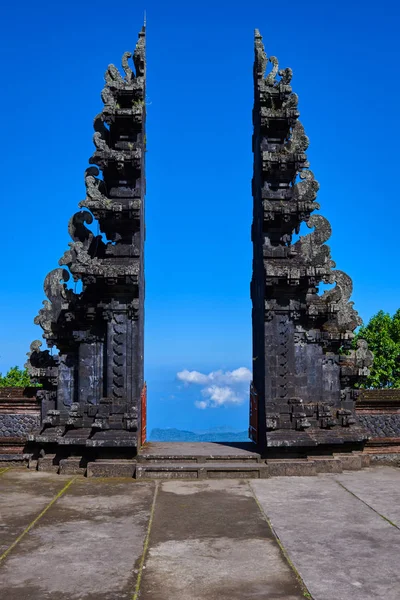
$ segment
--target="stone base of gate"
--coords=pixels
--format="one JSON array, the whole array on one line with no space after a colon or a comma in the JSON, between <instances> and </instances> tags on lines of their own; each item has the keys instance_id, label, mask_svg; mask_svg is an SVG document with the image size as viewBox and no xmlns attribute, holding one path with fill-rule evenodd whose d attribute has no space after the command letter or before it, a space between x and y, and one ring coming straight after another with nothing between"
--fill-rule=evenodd
<instances>
[{"instance_id":1,"label":"stone base of gate","mask_svg":"<svg viewBox=\"0 0 400 600\"><path fill-rule=\"evenodd\" d=\"M181 443L148 443L143 446L140 452L134 459L110 458L59 457L55 454L48 454L29 461L29 467L67 475L80 474L89 477L119 477L141 479L185 479L189 480L220 479L262 479L277 476L310 476L322 473L339 473L345 470L358 470L369 466L371 455L363 452L346 452L312 456L277 458L265 458L255 451L253 444Z\"/></svg>"}]
</instances>

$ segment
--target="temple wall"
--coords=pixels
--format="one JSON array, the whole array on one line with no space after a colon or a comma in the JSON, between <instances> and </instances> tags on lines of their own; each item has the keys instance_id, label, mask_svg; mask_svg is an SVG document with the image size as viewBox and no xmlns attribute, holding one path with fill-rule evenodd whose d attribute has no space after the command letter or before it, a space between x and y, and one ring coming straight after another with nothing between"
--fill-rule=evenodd
<instances>
[{"instance_id":1,"label":"temple wall","mask_svg":"<svg viewBox=\"0 0 400 600\"><path fill-rule=\"evenodd\" d=\"M400 445L400 389L379 389L377 390L363 390L358 399L356 405L356 410L357 416L360 422L368 431L371 436L370 443L374 440L389 438L397 439Z\"/></svg>"},{"instance_id":2,"label":"temple wall","mask_svg":"<svg viewBox=\"0 0 400 600\"><path fill-rule=\"evenodd\" d=\"M36 397L37 388L33 387L20 388L18 387L8 387L4 388L0 388L0 455L9 454L18 454L22 452L26 442L26 435L40 424L40 405Z\"/></svg>"}]
</instances>

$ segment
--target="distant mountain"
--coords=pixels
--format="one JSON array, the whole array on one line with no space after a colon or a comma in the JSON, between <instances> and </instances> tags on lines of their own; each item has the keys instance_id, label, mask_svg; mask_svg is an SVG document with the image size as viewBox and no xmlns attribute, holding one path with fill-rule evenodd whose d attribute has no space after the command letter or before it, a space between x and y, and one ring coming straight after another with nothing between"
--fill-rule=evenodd
<instances>
[{"instance_id":1,"label":"distant mountain","mask_svg":"<svg viewBox=\"0 0 400 600\"><path fill-rule=\"evenodd\" d=\"M243 432L242 430L233 428L228 426L216 426L218 427L214 427L204 430L194 430L194 432L192 433L199 434L219 434L221 433L236 434L240 433L241 435Z\"/></svg>"},{"instance_id":2,"label":"distant mountain","mask_svg":"<svg viewBox=\"0 0 400 600\"><path fill-rule=\"evenodd\" d=\"M249 442L248 431L230 431L223 427L218 427L202 432L197 432L175 429L177 428L169 428L165 429L157 428L152 429L147 441L160 442Z\"/></svg>"}]
</instances>

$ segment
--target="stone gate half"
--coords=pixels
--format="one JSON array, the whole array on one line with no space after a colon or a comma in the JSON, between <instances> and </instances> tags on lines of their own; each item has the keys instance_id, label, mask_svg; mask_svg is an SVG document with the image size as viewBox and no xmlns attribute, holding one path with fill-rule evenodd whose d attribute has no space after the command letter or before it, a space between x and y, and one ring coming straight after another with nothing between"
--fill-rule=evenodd
<instances>
[{"instance_id":1,"label":"stone gate half","mask_svg":"<svg viewBox=\"0 0 400 600\"><path fill-rule=\"evenodd\" d=\"M331 235L331 226L325 217L311 214L320 208L316 200L319 185L309 167L306 154L309 141L299 120L298 97L291 89L292 70L288 68L279 70L277 57L267 58L260 33L256 29L255 36L253 135L254 169L252 185L254 203L252 229L253 255L253 275L251 285L253 337L253 380L251 393L253 404L251 435L256 438L261 448L276 449L299 447L336 446L340 444L361 445L367 436L355 419L356 383L368 374L368 367L372 362L372 355L364 341L360 341L356 349L352 348L353 332L362 321L350 301L352 282L349 276L336 269L326 242ZM293 242L293 235L298 234L303 221L311 229L310 233ZM319 295L318 286L323 283L335 286ZM254 397L258 407L254 411ZM266 73L269 62L272 68Z\"/></svg>"},{"instance_id":2,"label":"stone gate half","mask_svg":"<svg viewBox=\"0 0 400 600\"><path fill-rule=\"evenodd\" d=\"M45 280L44 287L47 299L35 320L44 330L43 336L49 348L57 347L59 353L53 356L48 350L41 351L41 342L33 341L27 365L31 377L43 385L39 393L42 401L41 431L30 436L31 440L47 447L56 445L58 450L82 452L83 448L101 449L113 453L134 454L141 443L141 413L144 388L143 361L144 295L144 235L145 159L145 132L145 30L144 26L133 54L127 51L122 58L123 76L114 65L109 65L105 75L105 86L102 92L103 110L94 119L94 153L88 162L92 165L85 172L86 197L79 205L82 210L74 214L67 229L73 241L59 262L60 267L49 273ZM72 276L73 281L82 283L82 292L76 293L65 284ZM99 235L95 235L85 226L97 221Z\"/></svg>"}]
</instances>

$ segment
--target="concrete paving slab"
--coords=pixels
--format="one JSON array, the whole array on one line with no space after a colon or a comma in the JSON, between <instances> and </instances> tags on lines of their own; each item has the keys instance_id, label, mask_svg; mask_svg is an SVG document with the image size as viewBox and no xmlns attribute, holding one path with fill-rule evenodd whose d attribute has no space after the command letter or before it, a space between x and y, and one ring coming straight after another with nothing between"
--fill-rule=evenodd
<instances>
[{"instance_id":1,"label":"concrete paving slab","mask_svg":"<svg viewBox=\"0 0 400 600\"><path fill-rule=\"evenodd\" d=\"M0 477L0 557L14 541L40 513L72 477L55 478L52 474L32 471L25 469L18 469L4 471Z\"/></svg>"},{"instance_id":2,"label":"concrete paving slab","mask_svg":"<svg viewBox=\"0 0 400 600\"><path fill-rule=\"evenodd\" d=\"M315 600L397 600L400 596L400 571L397 566L400 553L400 530L381 516L395 523L399 517L400 472L396 468L376 467L364 471L306 477L279 477L267 480L227 480L140 482L124 479L86 479L79 477L58 497L59 492L72 480L71 476L12 469L0 475L0 513L3 520L0 535L4 550L34 523L0 564L0 597L9 600L133 600L242 600L273 599L298 600L304 597L300 584L283 555L261 511L265 511L288 554ZM159 492L152 512L156 486ZM150 521L152 525L149 539L146 532ZM36 523L35 518L47 507L46 511ZM149 540L147 555L142 552Z\"/></svg>"},{"instance_id":3,"label":"concrete paving slab","mask_svg":"<svg viewBox=\"0 0 400 600\"><path fill-rule=\"evenodd\" d=\"M368 470L349 473L344 473L336 476L335 479L342 483L347 489L353 493L373 509L400 528L400 469L391 467L381 466ZM400 598L400 588L398 597Z\"/></svg>"},{"instance_id":4,"label":"concrete paving slab","mask_svg":"<svg viewBox=\"0 0 400 600\"><path fill-rule=\"evenodd\" d=\"M314 600L398 600L400 596L400 572L399 567L400 545L400 532L363 503L340 486L335 480L337 475L321 475L317 477L280 477L267 480L252 481L251 485L263 509L310 592ZM370 487L375 485L375 470L369 469ZM350 482L353 472L345 480Z\"/></svg>"},{"instance_id":5,"label":"concrete paving slab","mask_svg":"<svg viewBox=\"0 0 400 600\"><path fill-rule=\"evenodd\" d=\"M154 484L126 481L87 480L82 478L75 481L64 494L11 552L0 567L0 585L2 596L8 600L110 600L123 600L132 598L143 548L154 492ZM52 476L56 482L59 476Z\"/></svg>"},{"instance_id":6,"label":"concrete paving slab","mask_svg":"<svg viewBox=\"0 0 400 600\"><path fill-rule=\"evenodd\" d=\"M220 481L186 482L173 481L161 483L158 495L150 537L150 543L140 591L140 600L238 600L277 599L296 600L304 597L296 577L284 558L269 527L263 518L247 482L230 480Z\"/></svg>"}]
</instances>

